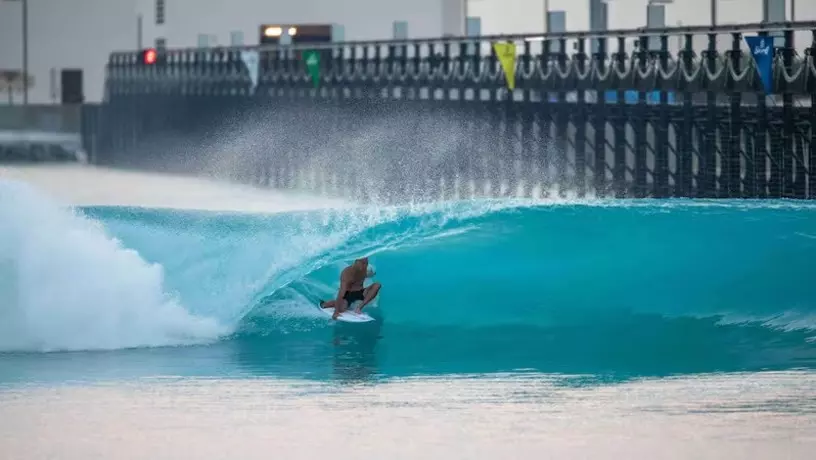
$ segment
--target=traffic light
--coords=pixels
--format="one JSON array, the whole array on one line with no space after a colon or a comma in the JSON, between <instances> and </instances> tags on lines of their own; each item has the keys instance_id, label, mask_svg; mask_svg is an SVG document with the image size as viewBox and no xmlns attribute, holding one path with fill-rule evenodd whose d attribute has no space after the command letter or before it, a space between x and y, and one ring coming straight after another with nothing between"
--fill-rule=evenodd
<instances>
[{"instance_id":1,"label":"traffic light","mask_svg":"<svg viewBox=\"0 0 816 460\"><path fill-rule=\"evenodd\" d=\"M162 49L153 48L149 48L141 51L140 64L146 66L164 66L167 62L167 55L166 51Z\"/></svg>"},{"instance_id":2,"label":"traffic light","mask_svg":"<svg viewBox=\"0 0 816 460\"><path fill-rule=\"evenodd\" d=\"M154 48L150 48L142 51L142 63L148 65L153 65L157 63L158 59L158 51Z\"/></svg>"}]
</instances>

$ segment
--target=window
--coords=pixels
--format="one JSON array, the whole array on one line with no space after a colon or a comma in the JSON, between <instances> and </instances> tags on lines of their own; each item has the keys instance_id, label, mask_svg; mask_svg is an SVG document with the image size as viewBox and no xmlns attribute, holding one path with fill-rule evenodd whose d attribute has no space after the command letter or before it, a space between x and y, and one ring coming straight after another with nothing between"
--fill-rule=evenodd
<instances>
[{"instance_id":1,"label":"window","mask_svg":"<svg viewBox=\"0 0 816 460\"><path fill-rule=\"evenodd\" d=\"M156 25L163 25L165 22L165 0L155 0L155 21Z\"/></svg>"},{"instance_id":2,"label":"window","mask_svg":"<svg viewBox=\"0 0 816 460\"><path fill-rule=\"evenodd\" d=\"M155 39L155 48L158 50L166 50L167 43L166 38L165 38L160 37Z\"/></svg>"}]
</instances>

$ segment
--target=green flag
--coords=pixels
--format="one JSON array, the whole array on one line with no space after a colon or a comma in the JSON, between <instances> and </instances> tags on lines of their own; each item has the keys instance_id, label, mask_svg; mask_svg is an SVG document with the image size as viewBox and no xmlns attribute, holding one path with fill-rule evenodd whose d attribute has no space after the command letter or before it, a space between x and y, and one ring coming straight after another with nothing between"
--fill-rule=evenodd
<instances>
[{"instance_id":1,"label":"green flag","mask_svg":"<svg viewBox=\"0 0 816 460\"><path fill-rule=\"evenodd\" d=\"M320 55L318 51L314 50L309 50L304 52L303 56L305 61L307 70L311 77L314 85L316 88L318 86L320 77Z\"/></svg>"}]
</instances>

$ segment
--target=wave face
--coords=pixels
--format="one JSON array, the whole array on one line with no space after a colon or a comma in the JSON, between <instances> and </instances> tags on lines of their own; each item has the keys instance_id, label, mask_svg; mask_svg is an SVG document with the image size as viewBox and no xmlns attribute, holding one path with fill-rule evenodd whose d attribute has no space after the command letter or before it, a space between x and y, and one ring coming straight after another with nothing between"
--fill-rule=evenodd
<instances>
[{"instance_id":1,"label":"wave face","mask_svg":"<svg viewBox=\"0 0 816 460\"><path fill-rule=\"evenodd\" d=\"M629 201L543 204L506 200L470 201L402 207L314 211L261 215L168 211L131 208L87 208L75 213L56 208L19 187L3 185L0 228L3 269L16 273L0 289L7 304L0 319L0 349L35 350L114 348L209 342L267 345L290 349L293 340L338 329L315 310L316 300L334 296L340 270L355 257L370 255L384 289L370 311L379 321L368 334L372 348L379 347L378 368L427 369L439 366L464 371L540 368L564 371L627 369L633 360L658 372L816 366L816 290L812 270L816 247L816 205L784 202Z\"/></svg>"}]
</instances>

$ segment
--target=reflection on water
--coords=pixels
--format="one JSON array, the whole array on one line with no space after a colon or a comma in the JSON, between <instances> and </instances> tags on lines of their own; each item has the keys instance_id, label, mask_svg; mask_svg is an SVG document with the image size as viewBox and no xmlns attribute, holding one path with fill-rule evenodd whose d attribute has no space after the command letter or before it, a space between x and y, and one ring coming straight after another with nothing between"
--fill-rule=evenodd
<instances>
[{"instance_id":1,"label":"reflection on water","mask_svg":"<svg viewBox=\"0 0 816 460\"><path fill-rule=\"evenodd\" d=\"M209 346L40 354L0 354L0 459L269 459L418 459L572 458L611 459L809 459L816 448L816 375L813 343L805 341L805 332L782 333L759 327L716 325L716 320L682 320L679 327L663 319L642 331L625 324L604 326L603 335L591 327L553 329L514 327L459 328L400 325L378 322L356 327L345 325L241 336ZM690 331L699 339L678 344L677 336Z\"/></svg>"},{"instance_id":2,"label":"reflection on water","mask_svg":"<svg viewBox=\"0 0 816 460\"><path fill-rule=\"evenodd\" d=\"M507 374L393 378L387 381L350 384L309 380L190 378L140 379L122 383L48 387L15 387L0 391L0 458L224 459L228 458L343 459L377 458L400 459L435 458L456 459L491 458L728 459L812 458L816 443L816 373L802 371L729 374L663 379L640 379L609 385L585 385L581 377L534 374Z\"/></svg>"},{"instance_id":3,"label":"reflection on water","mask_svg":"<svg viewBox=\"0 0 816 460\"><path fill-rule=\"evenodd\" d=\"M406 376L435 376L527 371L588 376L596 382L618 382L636 378L720 372L742 372L816 368L816 342L807 342L809 331L778 332L762 327L716 325L717 319L677 320L656 319L650 324L641 318L637 324L644 327L636 330L631 323L605 324L597 327L553 328L502 326L469 328L398 325L382 322L354 325L339 324L289 332L275 331L266 335L244 335L208 346L156 348L93 352L0 354L0 386L71 381L121 380L135 378L165 376L240 378L270 377L345 382L377 381Z\"/></svg>"}]
</instances>

